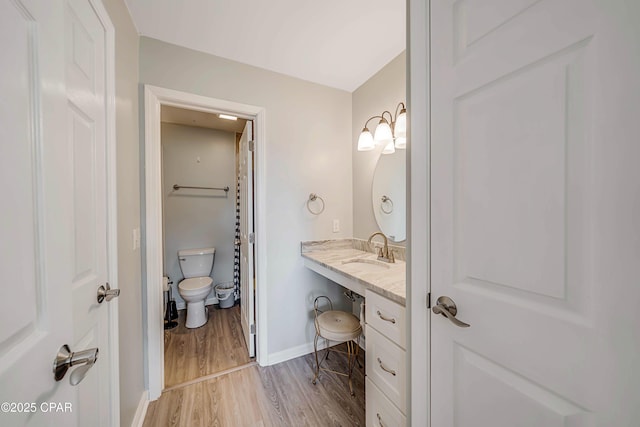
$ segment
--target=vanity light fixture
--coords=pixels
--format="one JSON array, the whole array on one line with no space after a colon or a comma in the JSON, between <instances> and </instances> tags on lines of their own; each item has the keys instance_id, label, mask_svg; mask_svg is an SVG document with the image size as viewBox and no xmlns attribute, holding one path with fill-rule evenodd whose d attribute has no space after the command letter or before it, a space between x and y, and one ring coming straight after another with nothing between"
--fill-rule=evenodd
<instances>
[{"instance_id":1,"label":"vanity light fixture","mask_svg":"<svg viewBox=\"0 0 640 427\"><path fill-rule=\"evenodd\" d=\"M237 117L235 116L224 114L218 114L218 116L220 119L224 119L234 121L238 120L237 119Z\"/></svg>"},{"instance_id":2,"label":"vanity light fixture","mask_svg":"<svg viewBox=\"0 0 640 427\"><path fill-rule=\"evenodd\" d=\"M382 154L390 154L395 152L395 149L406 149L406 108L404 103L400 102L397 106L395 112L395 116L386 110L380 115L373 116L367 120L358 140L358 151L369 151L374 149L376 145L384 145ZM367 127L369 122L376 118L380 119L373 136ZM384 115L388 114L388 120Z\"/></svg>"}]
</instances>

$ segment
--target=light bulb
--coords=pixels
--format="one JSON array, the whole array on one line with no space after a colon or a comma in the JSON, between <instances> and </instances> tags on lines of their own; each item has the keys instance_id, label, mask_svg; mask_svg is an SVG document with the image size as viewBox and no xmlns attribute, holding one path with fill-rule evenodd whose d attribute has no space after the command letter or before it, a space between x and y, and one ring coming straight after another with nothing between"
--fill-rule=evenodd
<instances>
[{"instance_id":1,"label":"light bulb","mask_svg":"<svg viewBox=\"0 0 640 427\"><path fill-rule=\"evenodd\" d=\"M374 142L373 137L369 130L365 127L362 131L359 137L358 142L358 151L368 151L373 150L375 146Z\"/></svg>"},{"instance_id":2,"label":"light bulb","mask_svg":"<svg viewBox=\"0 0 640 427\"><path fill-rule=\"evenodd\" d=\"M399 115L396 120L396 122L394 128L394 134L395 138L406 137L406 130L407 122L406 113L406 109L402 109Z\"/></svg>"},{"instance_id":3,"label":"light bulb","mask_svg":"<svg viewBox=\"0 0 640 427\"><path fill-rule=\"evenodd\" d=\"M219 118L233 121L237 121L238 118L235 116L230 115L226 114L218 114L218 116Z\"/></svg>"},{"instance_id":4,"label":"light bulb","mask_svg":"<svg viewBox=\"0 0 640 427\"><path fill-rule=\"evenodd\" d=\"M389 142L392 142L393 138L392 132L390 127L386 119L382 118L379 123L375 130L374 139L377 144L381 144L385 145Z\"/></svg>"},{"instance_id":5,"label":"light bulb","mask_svg":"<svg viewBox=\"0 0 640 427\"><path fill-rule=\"evenodd\" d=\"M406 138L404 137L397 137L395 141L395 148L398 149L406 149Z\"/></svg>"}]
</instances>

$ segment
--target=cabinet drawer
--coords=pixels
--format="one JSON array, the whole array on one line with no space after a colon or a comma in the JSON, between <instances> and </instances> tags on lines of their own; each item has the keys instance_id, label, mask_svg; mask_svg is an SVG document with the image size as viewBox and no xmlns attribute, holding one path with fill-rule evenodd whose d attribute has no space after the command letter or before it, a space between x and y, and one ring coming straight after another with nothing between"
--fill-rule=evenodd
<instances>
[{"instance_id":1,"label":"cabinet drawer","mask_svg":"<svg viewBox=\"0 0 640 427\"><path fill-rule=\"evenodd\" d=\"M367 378L365 383L366 391L366 427L394 427L406 425L406 418L389 400L371 380Z\"/></svg>"},{"instance_id":2,"label":"cabinet drawer","mask_svg":"<svg viewBox=\"0 0 640 427\"><path fill-rule=\"evenodd\" d=\"M371 325L378 331L404 349L406 348L406 332L405 307L387 299L371 291L366 291L366 323Z\"/></svg>"},{"instance_id":3,"label":"cabinet drawer","mask_svg":"<svg viewBox=\"0 0 640 427\"><path fill-rule=\"evenodd\" d=\"M406 352L381 334L368 324L366 327L367 347L366 352L366 372L367 376L403 413L406 409Z\"/></svg>"}]
</instances>

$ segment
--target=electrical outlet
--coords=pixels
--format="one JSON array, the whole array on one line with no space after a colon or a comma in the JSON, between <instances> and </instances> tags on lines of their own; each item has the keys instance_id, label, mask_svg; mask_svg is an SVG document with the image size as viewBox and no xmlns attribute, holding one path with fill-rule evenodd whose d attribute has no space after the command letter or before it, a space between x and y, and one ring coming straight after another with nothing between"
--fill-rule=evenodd
<instances>
[{"instance_id":1,"label":"electrical outlet","mask_svg":"<svg viewBox=\"0 0 640 427\"><path fill-rule=\"evenodd\" d=\"M340 224L339 219L334 219L333 222L333 232L336 233L340 231Z\"/></svg>"}]
</instances>

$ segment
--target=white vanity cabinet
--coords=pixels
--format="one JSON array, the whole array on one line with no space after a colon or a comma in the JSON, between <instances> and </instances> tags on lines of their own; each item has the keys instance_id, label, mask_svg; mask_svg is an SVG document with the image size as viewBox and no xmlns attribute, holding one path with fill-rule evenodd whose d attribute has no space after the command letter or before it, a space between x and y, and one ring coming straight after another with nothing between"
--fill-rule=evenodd
<instances>
[{"instance_id":1,"label":"white vanity cabinet","mask_svg":"<svg viewBox=\"0 0 640 427\"><path fill-rule=\"evenodd\" d=\"M406 308L368 289L365 296L366 300L365 318L366 322L366 426L371 427L384 427L404 425L406 420Z\"/></svg>"},{"instance_id":2,"label":"white vanity cabinet","mask_svg":"<svg viewBox=\"0 0 640 427\"><path fill-rule=\"evenodd\" d=\"M404 304L406 292L406 263L401 260L391 263L383 263L377 259L377 254L361 250L368 242L353 239L323 241L301 242L301 253L306 267L356 293L365 296L366 376L365 384L366 392L366 425L370 427L392 427L406 425L407 398L406 393L407 376L406 365L406 336L407 324Z\"/></svg>"}]
</instances>

